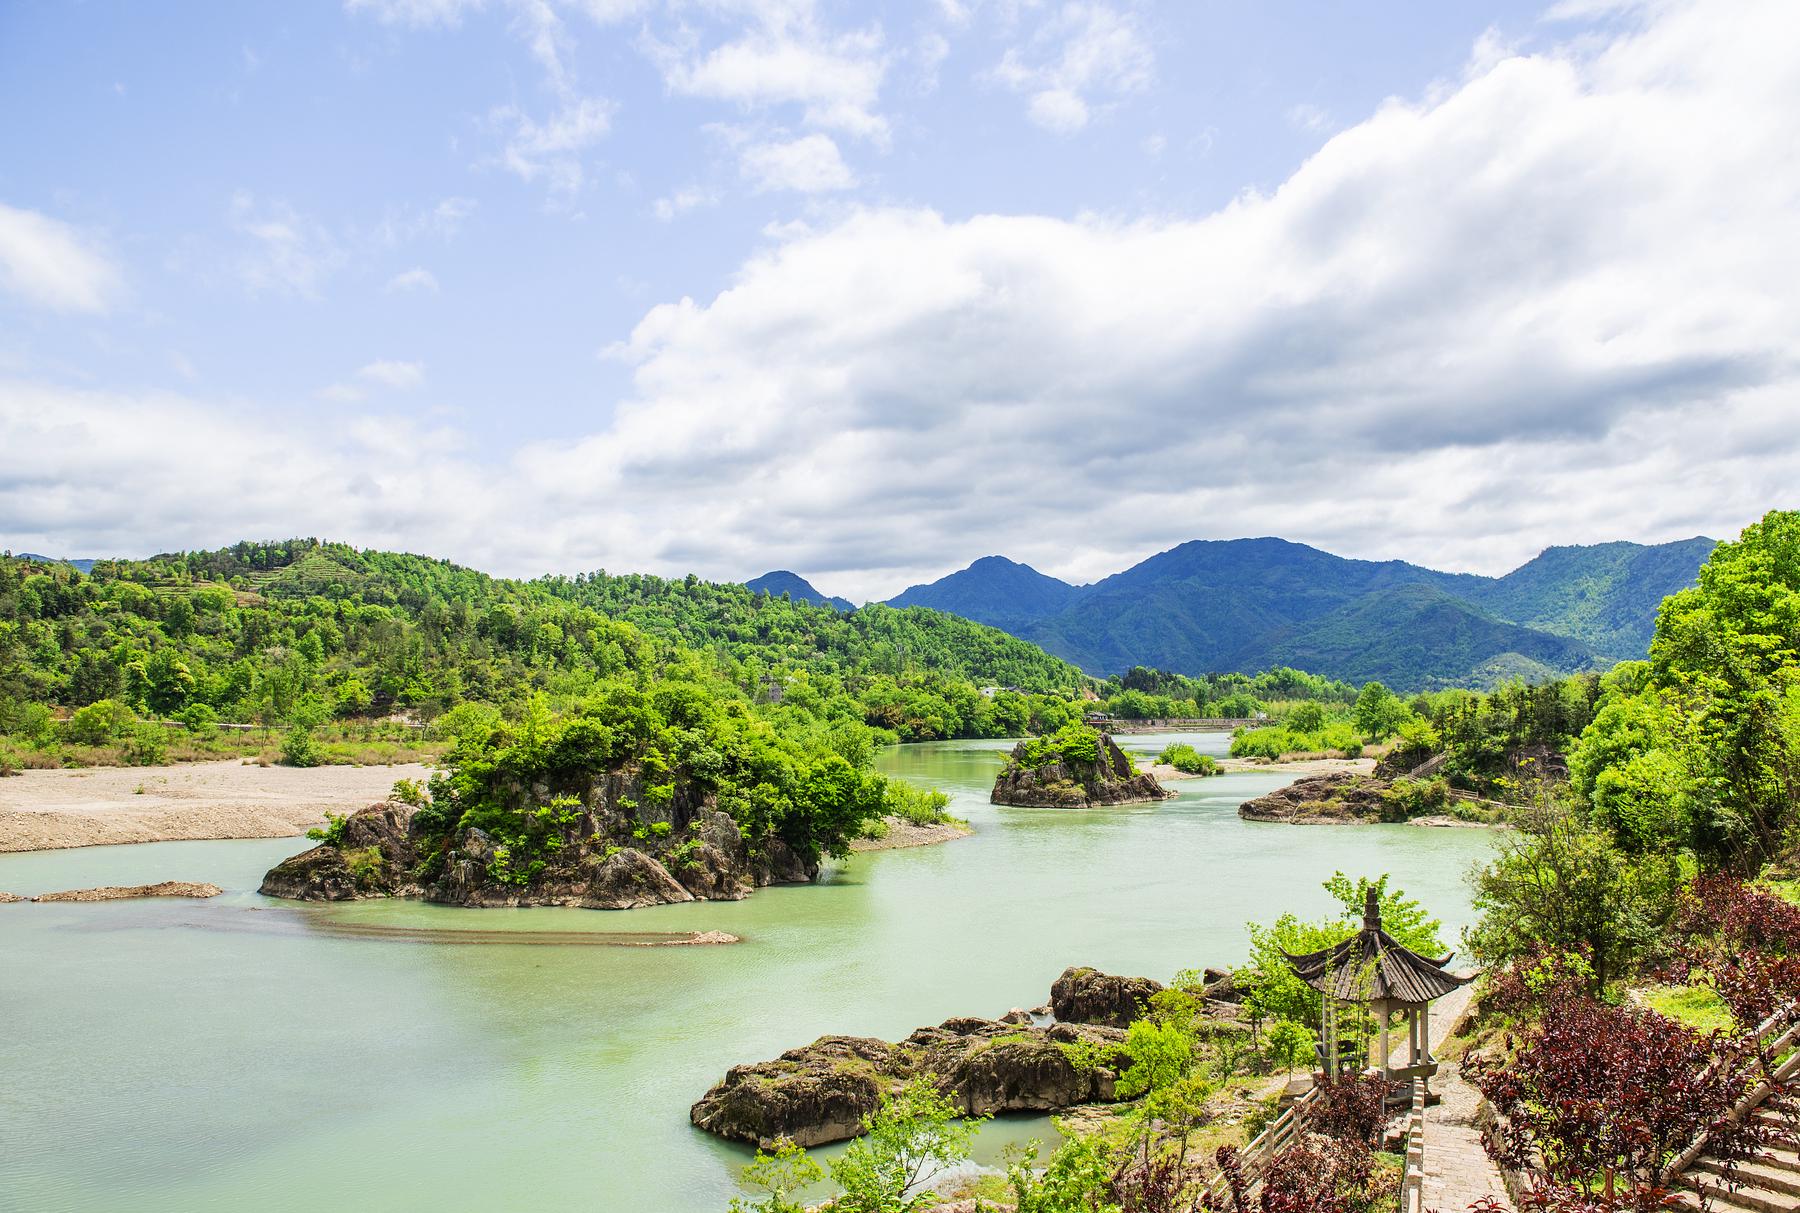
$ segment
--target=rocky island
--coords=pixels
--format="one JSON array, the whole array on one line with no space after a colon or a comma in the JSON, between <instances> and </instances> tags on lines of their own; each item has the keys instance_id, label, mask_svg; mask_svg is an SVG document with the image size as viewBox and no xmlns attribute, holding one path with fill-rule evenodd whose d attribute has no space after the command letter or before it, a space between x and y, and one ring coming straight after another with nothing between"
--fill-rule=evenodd
<instances>
[{"instance_id":1,"label":"rocky island","mask_svg":"<svg viewBox=\"0 0 1800 1213\"><path fill-rule=\"evenodd\" d=\"M1130 758L1116 745L1111 736L1084 725L1070 725L1049 736L1022 740L1009 755L1006 765L996 779L990 801L1001 805L1076 808L1160 801L1175 796L1150 774L1139 772Z\"/></svg>"},{"instance_id":2,"label":"rocky island","mask_svg":"<svg viewBox=\"0 0 1800 1213\"><path fill-rule=\"evenodd\" d=\"M971 1116L1017 1111L1057 1111L1083 1104L1118 1100L1117 1078L1130 1064L1125 1028L1148 1012L1150 999L1165 987L1151 979L1107 975L1091 968L1069 968L1053 984L1050 1003L1033 1011L1014 1010L999 1018L959 1017L918 1029L896 1044L870 1037L826 1036L771 1061L737 1066L690 1108L692 1124L721 1136L767 1148L785 1136L804 1148L860 1135L883 1096L914 1080L929 1080Z\"/></svg>"},{"instance_id":3,"label":"rocky island","mask_svg":"<svg viewBox=\"0 0 1800 1213\"><path fill-rule=\"evenodd\" d=\"M648 824L618 807L624 790L601 780L585 800L556 809L553 835L543 838L538 857L523 862L513 847L475 826L457 827L447 838L437 835L431 813L397 801L378 804L333 822L320 845L282 862L267 873L259 891L266 895L301 900L330 901L403 896L468 907L558 906L614 910L699 900L738 900L766 884L810 882L819 869L778 838L769 838L753 851L729 815L704 805L671 808L669 817Z\"/></svg>"}]
</instances>

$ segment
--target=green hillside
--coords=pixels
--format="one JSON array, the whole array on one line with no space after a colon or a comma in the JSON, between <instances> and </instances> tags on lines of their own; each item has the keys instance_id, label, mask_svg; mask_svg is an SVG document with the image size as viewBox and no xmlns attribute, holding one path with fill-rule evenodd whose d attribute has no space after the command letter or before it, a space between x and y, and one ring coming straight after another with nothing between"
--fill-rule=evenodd
<instances>
[{"instance_id":1,"label":"green hillside","mask_svg":"<svg viewBox=\"0 0 1800 1213\"><path fill-rule=\"evenodd\" d=\"M66 565L0 558L0 733L43 728L44 708L77 709L103 701L142 717L232 721L289 727L400 716L420 722L470 700L513 713L535 696L572 703L610 680L662 678L677 670L706 681L714 693L816 721L873 724L904 738L1009 735L1036 723L1054 727L1077 712L1073 693L1087 681L1076 669L1017 638L971 621L922 609L874 608L853 613L755 593L743 586L603 574L522 582L492 577L442 560L298 540L99 564L88 576ZM982 685L1019 689L984 697Z\"/></svg>"}]
</instances>

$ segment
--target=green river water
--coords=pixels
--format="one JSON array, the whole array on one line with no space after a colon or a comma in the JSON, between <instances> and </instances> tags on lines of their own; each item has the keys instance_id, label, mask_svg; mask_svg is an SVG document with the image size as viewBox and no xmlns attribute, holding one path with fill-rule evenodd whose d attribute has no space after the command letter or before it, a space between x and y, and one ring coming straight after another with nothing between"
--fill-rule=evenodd
<instances>
[{"instance_id":1,"label":"green river water","mask_svg":"<svg viewBox=\"0 0 1800 1213\"><path fill-rule=\"evenodd\" d=\"M253 892L268 866L310 844L301 839L151 844L0 856L0 888L16 893L173 879L217 882L228 892L209 901L0 905L0 1210L629 1210L650 1213L721 1213L748 1152L690 1128L686 1108L733 1063L763 1059L828 1032L898 1037L923 1024L1045 1002L1051 982L1069 963L1167 979L1177 968L1241 961L1247 921L1330 908L1319 883L1334 871L1393 875L1457 931L1469 917L1464 875L1490 844L1484 832L1393 827L1295 827L1241 822L1234 806L1289 779L1263 771L1176 783L1181 795L1159 805L1076 812L992 807L985 799L1006 742L954 742L894 748L880 757L883 770L946 789L977 834L945 845L862 855L812 886L765 889L743 902L660 907L619 914L574 910L463 910L400 902L321 906L278 902ZM640 932L712 930L741 935L738 946L659 948L580 946L541 933L584 932L603 944ZM1009 1118L983 1130L977 1160L994 1160L1007 1142L1054 1135L1042 1118ZM1160 748L1163 738L1121 738L1139 753ZM533 932L525 943L491 942L491 932ZM1200 748L1222 754L1223 735L1201 735Z\"/></svg>"}]
</instances>

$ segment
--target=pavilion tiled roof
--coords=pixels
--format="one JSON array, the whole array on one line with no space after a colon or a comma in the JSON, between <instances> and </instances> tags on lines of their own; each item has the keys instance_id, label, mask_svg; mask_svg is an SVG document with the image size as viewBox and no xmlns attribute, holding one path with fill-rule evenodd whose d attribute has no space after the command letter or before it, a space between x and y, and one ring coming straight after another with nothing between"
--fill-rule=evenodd
<instances>
[{"instance_id":1,"label":"pavilion tiled roof","mask_svg":"<svg viewBox=\"0 0 1800 1213\"><path fill-rule=\"evenodd\" d=\"M1301 980L1314 989L1340 1000L1364 1002L1383 1001L1417 1004L1428 1003L1472 981L1445 971L1454 953L1434 961L1405 948L1382 929L1375 891L1370 889L1361 932L1331 947L1301 955L1283 954Z\"/></svg>"}]
</instances>

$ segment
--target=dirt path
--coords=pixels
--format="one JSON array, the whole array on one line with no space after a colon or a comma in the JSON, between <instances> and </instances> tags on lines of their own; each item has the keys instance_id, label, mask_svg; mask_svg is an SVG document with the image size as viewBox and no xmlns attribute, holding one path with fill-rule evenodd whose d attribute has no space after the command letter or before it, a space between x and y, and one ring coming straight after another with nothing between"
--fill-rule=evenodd
<instances>
[{"instance_id":1,"label":"dirt path","mask_svg":"<svg viewBox=\"0 0 1800 1213\"><path fill-rule=\"evenodd\" d=\"M233 760L160 767L31 770L0 780L0 852L161 841L295 836L323 821L325 811L351 812L384 799L397 779L426 779L430 770L420 764L368 767L328 766L306 769L254 766Z\"/></svg>"}]
</instances>

